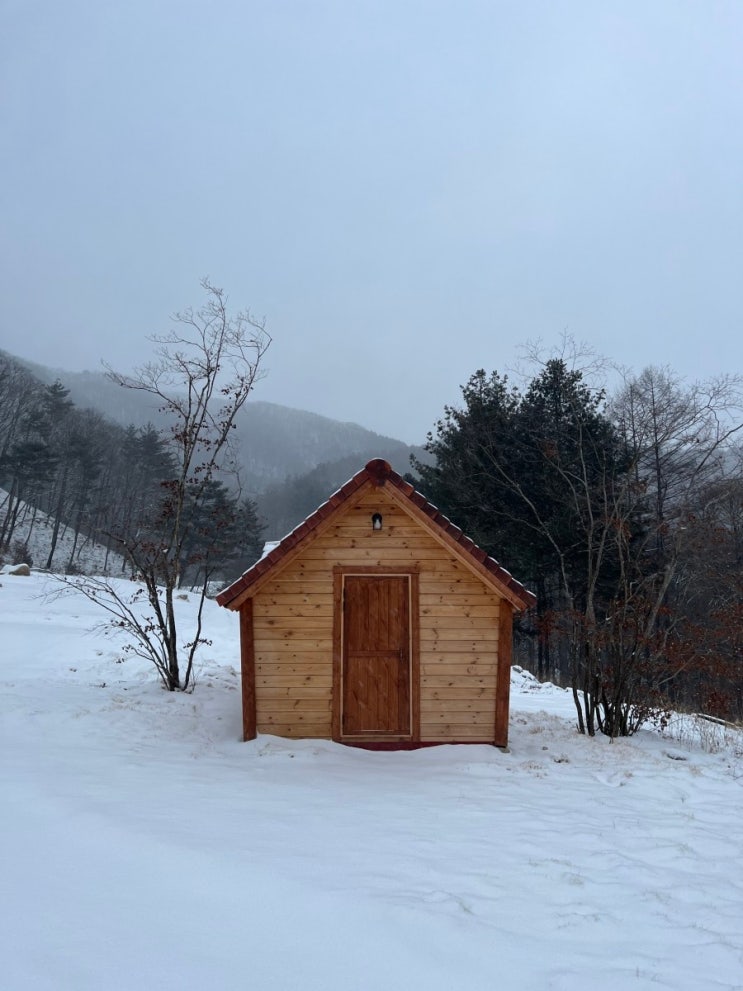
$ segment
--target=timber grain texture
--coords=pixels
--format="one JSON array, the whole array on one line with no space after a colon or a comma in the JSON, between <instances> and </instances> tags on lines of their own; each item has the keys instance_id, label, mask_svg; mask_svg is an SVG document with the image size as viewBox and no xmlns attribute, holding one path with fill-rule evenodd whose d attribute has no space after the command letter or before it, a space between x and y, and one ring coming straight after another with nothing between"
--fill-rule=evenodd
<instances>
[{"instance_id":1,"label":"timber grain texture","mask_svg":"<svg viewBox=\"0 0 743 991\"><path fill-rule=\"evenodd\" d=\"M333 698L334 569L363 575L365 568L415 574L418 593L415 621L419 655L419 732L421 741L495 741L496 706L507 714L508 697L498 677L498 645L513 612L508 604L444 544L432 536L381 487L362 490L326 530L312 540L262 584L252 600L251 615L242 621L245 634L249 625L253 640L254 683L248 687L250 705L254 692L257 731L291 737L333 737ZM383 530L372 530L371 514L383 514Z\"/></svg>"}]
</instances>

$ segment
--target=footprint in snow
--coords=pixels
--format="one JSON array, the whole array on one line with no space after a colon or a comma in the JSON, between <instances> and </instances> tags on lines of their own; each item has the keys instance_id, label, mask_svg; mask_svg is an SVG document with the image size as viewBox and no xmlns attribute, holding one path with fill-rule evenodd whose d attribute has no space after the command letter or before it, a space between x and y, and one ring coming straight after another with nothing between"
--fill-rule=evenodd
<instances>
[{"instance_id":1,"label":"footprint in snow","mask_svg":"<svg viewBox=\"0 0 743 991\"><path fill-rule=\"evenodd\" d=\"M593 776L600 783L610 787L621 787L625 785L628 777L627 772L614 772L610 773L600 772L595 772Z\"/></svg>"}]
</instances>

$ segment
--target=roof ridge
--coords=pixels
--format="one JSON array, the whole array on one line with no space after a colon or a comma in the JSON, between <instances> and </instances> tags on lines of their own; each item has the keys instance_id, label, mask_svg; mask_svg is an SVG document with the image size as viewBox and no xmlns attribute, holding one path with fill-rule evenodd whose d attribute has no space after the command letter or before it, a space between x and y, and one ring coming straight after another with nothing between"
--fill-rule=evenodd
<instances>
[{"instance_id":1,"label":"roof ridge","mask_svg":"<svg viewBox=\"0 0 743 991\"><path fill-rule=\"evenodd\" d=\"M227 607L295 547L368 480L379 488L389 482L476 562L483 566L509 590L525 609L532 606L536 600L534 594L528 590L491 556L477 545L431 503L415 487L392 468L385 459L377 458L369 461L364 467L333 493L312 513L281 539L273 549L217 595L217 603Z\"/></svg>"}]
</instances>

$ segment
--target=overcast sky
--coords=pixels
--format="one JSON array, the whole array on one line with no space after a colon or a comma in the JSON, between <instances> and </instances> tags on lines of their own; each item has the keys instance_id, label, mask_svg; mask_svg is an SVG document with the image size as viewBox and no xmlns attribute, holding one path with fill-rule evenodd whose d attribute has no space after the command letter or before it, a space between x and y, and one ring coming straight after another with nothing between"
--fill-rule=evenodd
<instances>
[{"instance_id":1,"label":"overcast sky","mask_svg":"<svg viewBox=\"0 0 743 991\"><path fill-rule=\"evenodd\" d=\"M98 369L102 358L124 371L148 358L147 334L168 329L171 312L201 301L199 279L207 275L229 293L231 303L265 317L274 341L256 397L356 422L411 442L420 440L476 368L505 370L528 339L556 344L565 331L624 365L666 364L690 379L743 368L743 2L673 2L408 0L209 0L3 0L0 39L0 346L23 357L68 370Z\"/></svg>"}]
</instances>

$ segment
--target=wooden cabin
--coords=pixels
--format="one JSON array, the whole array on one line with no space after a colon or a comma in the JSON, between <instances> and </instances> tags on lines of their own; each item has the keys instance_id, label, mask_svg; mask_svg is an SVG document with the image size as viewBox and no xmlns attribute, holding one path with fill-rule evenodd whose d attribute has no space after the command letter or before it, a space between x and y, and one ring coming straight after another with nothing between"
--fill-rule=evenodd
<instances>
[{"instance_id":1,"label":"wooden cabin","mask_svg":"<svg viewBox=\"0 0 743 991\"><path fill-rule=\"evenodd\" d=\"M486 743L507 746L513 611L531 607L535 598L502 567L466 537L382 459L373 460L216 599L220 605L239 612L240 624L244 739L267 733L293 738L321 738L368 747L399 749L442 743Z\"/></svg>"}]
</instances>

